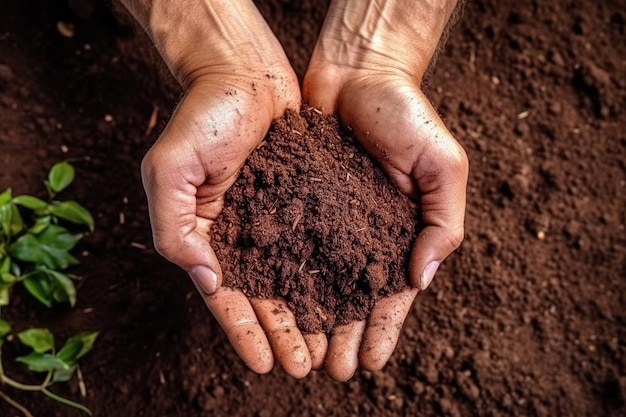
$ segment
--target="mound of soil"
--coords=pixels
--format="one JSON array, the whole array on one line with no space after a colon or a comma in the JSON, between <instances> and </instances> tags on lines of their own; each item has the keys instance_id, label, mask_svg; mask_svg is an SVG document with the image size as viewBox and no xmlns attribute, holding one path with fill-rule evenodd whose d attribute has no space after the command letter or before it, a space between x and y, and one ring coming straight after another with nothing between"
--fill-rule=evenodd
<instances>
[{"instance_id":1,"label":"mound of soil","mask_svg":"<svg viewBox=\"0 0 626 417\"><path fill-rule=\"evenodd\" d=\"M340 127L336 117L320 115L316 109L304 106L300 115L290 111L275 122L267 137L249 158L239 178L226 195L225 208L217 222L214 233L215 249L224 271L224 285L240 288L250 297L273 298L284 297L295 316L299 327L306 332L330 331L337 325L366 318L379 296L403 290L408 286L407 270L409 250L416 234L415 205L404 196L350 135Z\"/></svg>"}]
</instances>

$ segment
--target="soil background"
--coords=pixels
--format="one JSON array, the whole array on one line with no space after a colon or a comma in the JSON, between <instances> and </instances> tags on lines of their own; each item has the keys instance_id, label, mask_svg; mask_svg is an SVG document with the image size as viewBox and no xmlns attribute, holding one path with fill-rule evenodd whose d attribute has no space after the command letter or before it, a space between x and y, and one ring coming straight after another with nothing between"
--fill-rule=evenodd
<instances>
[{"instance_id":1,"label":"soil background","mask_svg":"<svg viewBox=\"0 0 626 417\"><path fill-rule=\"evenodd\" d=\"M626 15L622 1L515 1L478 0L468 2L462 20L456 25L429 81L427 93L470 156L466 241L460 250L444 263L430 289L418 296L391 361L381 373L359 372L349 383L336 383L320 372L296 382L278 369L263 377L250 372L236 356L218 325L207 311L185 273L159 257L152 248L146 204L139 173L140 160L165 125L181 93L141 31L125 18L114 18L107 3L96 3L96 11L78 16L62 1L4 1L0 2L0 190L11 186L16 194L42 194L41 184L51 164L65 158L76 164L78 179L64 194L84 203L95 215L97 230L81 242L81 265L74 271L82 276L77 308L46 310L20 291L14 293L12 307L3 311L19 330L35 324L47 325L62 338L81 330L99 330L102 336L81 365L88 393L83 400L99 416L367 416L621 416L626 414L626 126ZM259 6L278 35L301 77L327 5L324 1L258 0ZM71 417L81 415L40 396L4 389L39 415ZM76 34L70 39L58 34L57 21L73 22ZM55 389L61 394L80 398L75 381ZM155 108L158 125L148 133L147 125ZM18 414L0 402L0 417Z\"/></svg>"}]
</instances>

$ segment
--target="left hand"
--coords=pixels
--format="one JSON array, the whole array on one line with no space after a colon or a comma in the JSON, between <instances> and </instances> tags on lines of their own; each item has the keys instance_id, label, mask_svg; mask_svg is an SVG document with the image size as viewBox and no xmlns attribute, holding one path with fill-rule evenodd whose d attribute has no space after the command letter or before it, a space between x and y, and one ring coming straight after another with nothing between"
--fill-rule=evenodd
<instances>
[{"instance_id":1,"label":"left hand","mask_svg":"<svg viewBox=\"0 0 626 417\"><path fill-rule=\"evenodd\" d=\"M165 257L187 271L206 304L224 330L236 352L251 369L258 373L267 373L277 361L289 375L300 379L308 374L312 366L319 366L326 346L309 337L303 337L297 326L293 315L282 300L261 300L247 297L239 290L221 287L222 275L220 266L212 247L211 229L222 209L226 190L232 185L247 157L263 139L273 119L281 116L287 109L298 110L301 103L298 81L280 45L251 0L228 2L221 0L122 0L129 10L143 26L174 75L185 90L185 94L164 131L142 162L142 177L147 196L155 248Z\"/></svg>"}]
</instances>

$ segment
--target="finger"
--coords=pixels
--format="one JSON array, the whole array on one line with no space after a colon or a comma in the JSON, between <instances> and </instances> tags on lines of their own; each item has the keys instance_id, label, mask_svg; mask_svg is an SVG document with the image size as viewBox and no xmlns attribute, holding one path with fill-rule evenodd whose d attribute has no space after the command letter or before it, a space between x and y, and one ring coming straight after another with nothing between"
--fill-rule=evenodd
<instances>
[{"instance_id":1,"label":"finger","mask_svg":"<svg viewBox=\"0 0 626 417\"><path fill-rule=\"evenodd\" d=\"M304 378L311 371L311 359L307 345L304 338L297 326L294 315L287 307L285 302L281 300L270 300L252 299L251 302L258 318L268 337L276 359L287 373L296 379Z\"/></svg>"},{"instance_id":2,"label":"finger","mask_svg":"<svg viewBox=\"0 0 626 417\"><path fill-rule=\"evenodd\" d=\"M338 94L342 82L338 77L328 74L327 67L320 69L309 67L303 80L302 94L305 102L327 114L332 114L336 111ZM312 58L311 62L315 61Z\"/></svg>"},{"instance_id":3,"label":"finger","mask_svg":"<svg viewBox=\"0 0 626 417\"><path fill-rule=\"evenodd\" d=\"M419 234L415 242L410 255L409 274L414 285L422 290L426 289L432 280L441 262L459 247L464 237L464 223L466 203L466 191L468 176L468 163L466 154L452 137L446 147L427 151L415 166L412 174L416 181L421 192L420 205L422 212L422 219L426 226Z\"/></svg>"},{"instance_id":4,"label":"finger","mask_svg":"<svg viewBox=\"0 0 626 417\"><path fill-rule=\"evenodd\" d=\"M222 286L215 293L208 295L200 291L209 309L225 332L231 344L238 355L250 369L259 374L267 373L273 368L274 360L270 344L263 329L259 323L252 307L248 299L241 291L228 288Z\"/></svg>"},{"instance_id":5,"label":"finger","mask_svg":"<svg viewBox=\"0 0 626 417\"><path fill-rule=\"evenodd\" d=\"M402 292L390 295L379 300L375 305L370 314L363 338L359 353L359 364L365 369L371 371L376 371L382 369L388 361L396 347L398 340L404 321L410 310L418 291L415 287Z\"/></svg>"},{"instance_id":6,"label":"finger","mask_svg":"<svg viewBox=\"0 0 626 417\"><path fill-rule=\"evenodd\" d=\"M311 359L311 369L318 371L323 369L325 364L326 355L328 348L328 341L327 336L323 333L318 333L314 334L305 334L304 339L308 348Z\"/></svg>"},{"instance_id":7,"label":"finger","mask_svg":"<svg viewBox=\"0 0 626 417\"><path fill-rule=\"evenodd\" d=\"M355 321L335 328L329 342L326 365L326 373L333 379L340 381L346 381L354 375L359 363L358 353L366 323L364 320L362 321Z\"/></svg>"}]
</instances>

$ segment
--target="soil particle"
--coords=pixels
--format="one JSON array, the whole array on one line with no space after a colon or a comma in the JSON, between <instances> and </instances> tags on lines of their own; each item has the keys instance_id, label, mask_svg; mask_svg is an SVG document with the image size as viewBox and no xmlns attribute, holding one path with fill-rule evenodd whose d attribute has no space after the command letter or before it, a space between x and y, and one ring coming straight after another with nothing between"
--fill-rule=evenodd
<instances>
[{"instance_id":1,"label":"soil particle","mask_svg":"<svg viewBox=\"0 0 626 417\"><path fill-rule=\"evenodd\" d=\"M14 74L10 66L2 64L0 64L0 81L4 81L9 82L13 81L14 77Z\"/></svg>"},{"instance_id":2,"label":"soil particle","mask_svg":"<svg viewBox=\"0 0 626 417\"><path fill-rule=\"evenodd\" d=\"M330 331L337 325L366 318L376 300L381 296L402 290L408 287L407 269L410 246L417 232L416 205L398 192L396 187L370 159L348 133L340 128L336 117L320 115L315 109L304 106L300 115L290 112L275 122L264 143L250 156L238 180L226 195L225 208L215 226L215 251L223 267L224 285L242 289L248 296L264 298L285 298L301 329L307 332Z\"/></svg>"},{"instance_id":3,"label":"soil particle","mask_svg":"<svg viewBox=\"0 0 626 417\"><path fill-rule=\"evenodd\" d=\"M479 388L472 382L471 377L471 373L467 371L457 373L456 380L458 386L462 394L470 400L475 401L479 398L480 394Z\"/></svg>"}]
</instances>

